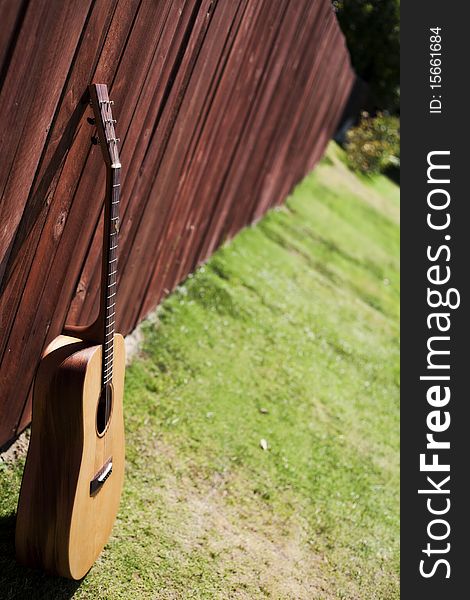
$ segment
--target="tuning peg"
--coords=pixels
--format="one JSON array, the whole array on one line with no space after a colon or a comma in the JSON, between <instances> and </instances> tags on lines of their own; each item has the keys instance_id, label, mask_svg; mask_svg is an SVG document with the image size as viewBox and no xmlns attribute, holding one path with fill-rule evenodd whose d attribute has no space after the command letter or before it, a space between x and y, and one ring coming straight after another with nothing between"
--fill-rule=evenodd
<instances>
[{"instance_id":1,"label":"tuning peg","mask_svg":"<svg viewBox=\"0 0 470 600\"><path fill-rule=\"evenodd\" d=\"M96 123L94 118L93 117L89 117L88 116L87 121L90 125L95 125L95 123Z\"/></svg>"},{"instance_id":2,"label":"tuning peg","mask_svg":"<svg viewBox=\"0 0 470 600\"><path fill-rule=\"evenodd\" d=\"M92 144L95 145L99 144L99 138L96 136L92 136L91 139Z\"/></svg>"}]
</instances>

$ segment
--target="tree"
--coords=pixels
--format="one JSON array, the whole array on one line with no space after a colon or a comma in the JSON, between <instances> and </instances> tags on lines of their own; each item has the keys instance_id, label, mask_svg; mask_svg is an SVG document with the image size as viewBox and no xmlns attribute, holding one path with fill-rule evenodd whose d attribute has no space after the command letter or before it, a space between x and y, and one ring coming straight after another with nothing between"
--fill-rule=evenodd
<instances>
[{"instance_id":1,"label":"tree","mask_svg":"<svg viewBox=\"0 0 470 600\"><path fill-rule=\"evenodd\" d=\"M337 0L333 3L351 55L353 65L358 75L370 85L376 108L395 113L399 111L399 78L400 56L399 49L400 19L400 0Z\"/></svg>"}]
</instances>

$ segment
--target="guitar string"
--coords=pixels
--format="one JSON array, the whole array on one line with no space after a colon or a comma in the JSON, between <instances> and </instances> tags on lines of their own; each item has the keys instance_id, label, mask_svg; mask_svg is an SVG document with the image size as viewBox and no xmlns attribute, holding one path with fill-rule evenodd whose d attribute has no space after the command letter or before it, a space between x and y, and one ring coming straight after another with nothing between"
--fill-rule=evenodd
<instances>
[{"instance_id":1,"label":"guitar string","mask_svg":"<svg viewBox=\"0 0 470 600\"><path fill-rule=\"evenodd\" d=\"M118 235L117 219L119 214L120 180L120 168L113 168L110 178L111 186L111 192L106 200L110 203L108 210L109 217L107 247L107 271L105 293L105 304L104 337L102 367L102 384L105 396L104 432L108 426L111 411L113 367L114 359L114 344L116 293L117 287L117 257ZM98 112L101 120L105 137L102 143L106 145L106 149L113 164L117 162L117 140L115 136L112 114L109 99L101 97L101 89L97 87ZM106 434L103 442L104 460L107 460L106 439ZM109 301L114 298L113 303Z\"/></svg>"},{"instance_id":2,"label":"guitar string","mask_svg":"<svg viewBox=\"0 0 470 600\"><path fill-rule=\"evenodd\" d=\"M116 302L117 280L117 255L118 237L117 222L119 210L120 175L119 170L113 168L110 180L111 186L109 213L108 234L108 261L107 268L108 274L106 292L106 306L104 328L105 326L105 359L103 362L103 376L105 384L105 396L106 400L105 411L105 429L108 425L112 408L111 404L113 392L112 385L114 366L114 341ZM106 437L105 435L104 446L105 453L104 460L108 460L106 445Z\"/></svg>"}]
</instances>

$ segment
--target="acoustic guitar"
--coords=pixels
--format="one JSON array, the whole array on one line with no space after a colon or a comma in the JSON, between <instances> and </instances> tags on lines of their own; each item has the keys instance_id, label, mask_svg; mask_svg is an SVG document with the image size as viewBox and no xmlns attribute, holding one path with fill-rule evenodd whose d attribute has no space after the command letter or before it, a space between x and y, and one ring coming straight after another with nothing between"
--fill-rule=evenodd
<instances>
[{"instance_id":1,"label":"acoustic guitar","mask_svg":"<svg viewBox=\"0 0 470 600\"><path fill-rule=\"evenodd\" d=\"M118 509L124 476L124 455L123 396L125 365L125 349L123 337L115 332L117 269L118 214L120 193L120 163L111 105L106 84L91 84L90 95L95 119L88 120L96 125L107 173L101 288L99 317L91 326L65 328L64 333L53 340L43 354L34 383L31 438L18 504L16 532L16 553L19 562L32 567L40 567L50 573L79 580L88 572L109 538Z\"/></svg>"}]
</instances>

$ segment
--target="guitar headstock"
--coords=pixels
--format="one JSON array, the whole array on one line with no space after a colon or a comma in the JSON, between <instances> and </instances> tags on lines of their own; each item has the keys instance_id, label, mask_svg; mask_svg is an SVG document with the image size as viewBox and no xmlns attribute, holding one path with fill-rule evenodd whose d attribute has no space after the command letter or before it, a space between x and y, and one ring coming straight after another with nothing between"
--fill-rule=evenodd
<instances>
[{"instance_id":1,"label":"guitar headstock","mask_svg":"<svg viewBox=\"0 0 470 600\"><path fill-rule=\"evenodd\" d=\"M97 128L100 145L103 153L104 159L109 168L118 168L121 166L119 157L118 146L117 144L119 140L116 136L114 125L116 121L113 117L111 107L113 103L109 98L108 93L108 89L106 84L90 84L89 88L91 103L93 110L95 123Z\"/></svg>"}]
</instances>

